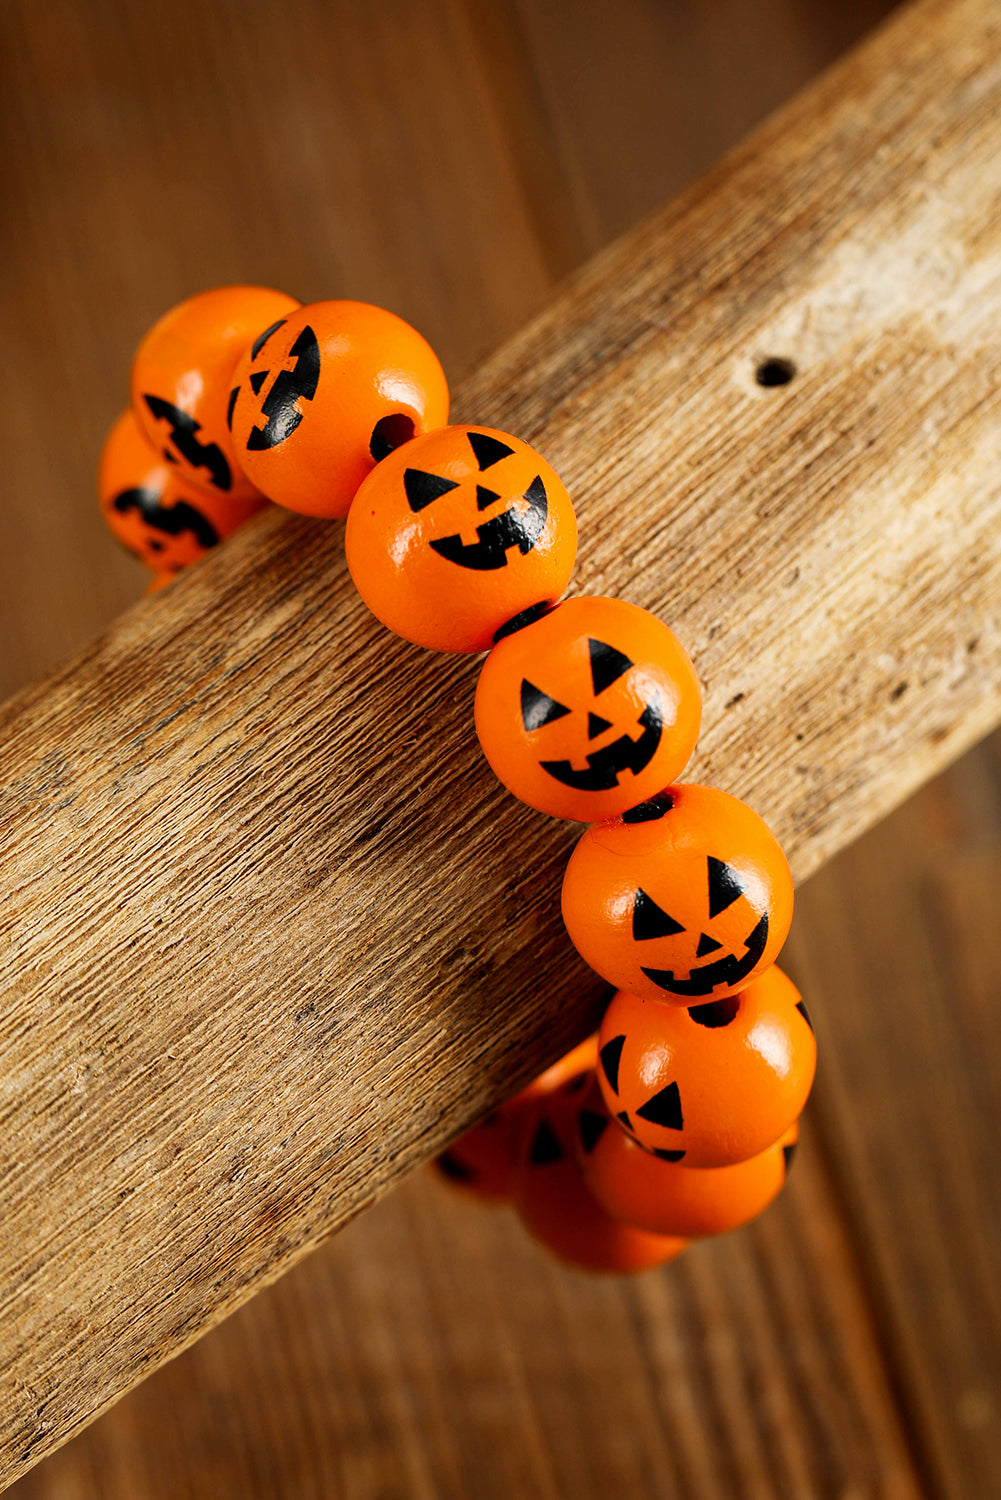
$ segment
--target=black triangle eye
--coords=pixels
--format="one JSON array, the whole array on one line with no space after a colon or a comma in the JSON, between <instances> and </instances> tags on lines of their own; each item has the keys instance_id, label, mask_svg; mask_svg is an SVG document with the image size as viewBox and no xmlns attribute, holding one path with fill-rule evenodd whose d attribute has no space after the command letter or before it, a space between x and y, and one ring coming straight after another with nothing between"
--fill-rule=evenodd
<instances>
[{"instance_id":1,"label":"black triangle eye","mask_svg":"<svg viewBox=\"0 0 1001 1500\"><path fill-rule=\"evenodd\" d=\"M632 920L632 934L635 941L643 941L677 934L685 931L684 927L667 914L642 889L638 889L634 901Z\"/></svg>"},{"instance_id":2,"label":"black triangle eye","mask_svg":"<svg viewBox=\"0 0 1001 1500\"><path fill-rule=\"evenodd\" d=\"M624 1034L612 1039L601 1048L599 1056L602 1068L613 1092L618 1093L618 1075L622 1051L626 1038Z\"/></svg>"},{"instance_id":3,"label":"black triangle eye","mask_svg":"<svg viewBox=\"0 0 1001 1500\"><path fill-rule=\"evenodd\" d=\"M412 512L417 513L456 487L458 482L450 480L415 469L409 468L404 471L404 487Z\"/></svg>"},{"instance_id":4,"label":"black triangle eye","mask_svg":"<svg viewBox=\"0 0 1001 1500\"><path fill-rule=\"evenodd\" d=\"M568 714L569 709L537 688L524 678L521 685L521 714L526 731L531 732Z\"/></svg>"},{"instance_id":5,"label":"black triangle eye","mask_svg":"<svg viewBox=\"0 0 1001 1500\"><path fill-rule=\"evenodd\" d=\"M479 470L482 471L514 452L512 448L495 437L483 433L467 432L467 436L476 459Z\"/></svg>"},{"instance_id":6,"label":"black triangle eye","mask_svg":"<svg viewBox=\"0 0 1001 1500\"><path fill-rule=\"evenodd\" d=\"M745 887L738 874L724 862L709 856L707 860L709 893L709 917L714 917L724 910L745 893Z\"/></svg>"},{"instance_id":7,"label":"black triangle eye","mask_svg":"<svg viewBox=\"0 0 1001 1500\"><path fill-rule=\"evenodd\" d=\"M579 1135L584 1152L588 1155L593 1150L609 1123L608 1117L591 1110L584 1109L579 1113L578 1124Z\"/></svg>"},{"instance_id":8,"label":"black triangle eye","mask_svg":"<svg viewBox=\"0 0 1001 1500\"><path fill-rule=\"evenodd\" d=\"M683 1129L683 1117L678 1082L672 1082L649 1099L636 1112L638 1117L664 1128L679 1130Z\"/></svg>"},{"instance_id":9,"label":"black triangle eye","mask_svg":"<svg viewBox=\"0 0 1001 1500\"><path fill-rule=\"evenodd\" d=\"M544 1118L539 1122L529 1150L529 1162L533 1165L543 1165L552 1164L562 1160L564 1153L560 1142L548 1120Z\"/></svg>"},{"instance_id":10,"label":"black triangle eye","mask_svg":"<svg viewBox=\"0 0 1001 1500\"><path fill-rule=\"evenodd\" d=\"M599 694L607 688L634 665L629 658L608 644L589 637L588 641L592 681L595 695Z\"/></svg>"}]
</instances>

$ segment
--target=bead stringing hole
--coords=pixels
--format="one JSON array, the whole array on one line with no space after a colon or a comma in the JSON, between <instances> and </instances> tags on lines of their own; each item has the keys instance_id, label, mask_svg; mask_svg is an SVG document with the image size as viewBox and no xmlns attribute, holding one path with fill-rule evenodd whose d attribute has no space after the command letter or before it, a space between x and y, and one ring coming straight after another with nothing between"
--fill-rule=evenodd
<instances>
[{"instance_id":1,"label":"bead stringing hole","mask_svg":"<svg viewBox=\"0 0 1001 1500\"><path fill-rule=\"evenodd\" d=\"M415 434L415 425L413 419L405 413L392 413L378 420L373 430L370 442L370 453L377 463L396 448L413 438Z\"/></svg>"},{"instance_id":2,"label":"bead stringing hole","mask_svg":"<svg viewBox=\"0 0 1001 1500\"><path fill-rule=\"evenodd\" d=\"M791 382L796 373L796 367L791 360L779 357L770 357L760 362L755 371L755 379L758 385L765 388L770 388L786 385Z\"/></svg>"}]
</instances>

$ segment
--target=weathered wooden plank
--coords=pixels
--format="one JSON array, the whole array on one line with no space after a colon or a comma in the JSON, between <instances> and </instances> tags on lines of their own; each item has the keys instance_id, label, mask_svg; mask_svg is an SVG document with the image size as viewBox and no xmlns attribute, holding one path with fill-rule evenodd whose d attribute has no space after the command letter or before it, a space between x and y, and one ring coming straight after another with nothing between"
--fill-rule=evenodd
<instances>
[{"instance_id":1,"label":"weathered wooden plank","mask_svg":"<svg viewBox=\"0 0 1001 1500\"><path fill-rule=\"evenodd\" d=\"M330 536L299 522L260 528L119 629L44 694L28 694L7 717L20 827L11 826L5 928L19 989L8 1035L35 1096L8 1101L7 1117L46 1165L74 1174L63 1205L48 1188L33 1264L19 1238L39 1169L17 1159L7 1253L30 1298L17 1357L49 1399L16 1433L46 1441L84 1415L72 1354L104 1329L86 1377L95 1404L196 1332L440 1138L581 1024L580 1010L552 1015L571 982L539 999L538 976L561 972L566 958L551 925L560 833L486 795L467 737L470 671L385 642L346 595ZM586 542L580 581L647 602L681 623L710 685L704 773L749 795L790 839L802 872L968 739L996 710L996 623L958 673L954 653L996 594L989 481L995 272L987 215L995 196L993 19L984 7L928 5L788 115L682 205L584 278L555 313L465 391L466 410L536 436L579 495ZM481 885L445 863L439 787L449 783ZM802 370L785 392L761 394L746 377L757 353L792 353ZM458 1063L402 1123L400 1107L415 1067ZM395 703L398 746L425 736L421 761L402 770L376 751ZM910 196L930 98L940 95L938 155L918 174L926 199ZM965 351L945 348L927 314L930 292L970 339ZM389 1018L392 995L420 992L434 973L434 1013ZM523 869L545 871L531 891L512 890L505 836L522 837ZM897 659L917 660L922 676L885 711ZM812 785L783 776L795 732ZM877 643L886 651L844 682L844 659ZM359 678L320 683L321 664L337 655ZM60 749L33 773L28 748L45 733ZM891 285L889 242L909 252L900 288ZM873 504L865 519L844 495L845 472ZM915 432L915 411L938 424L934 454ZM915 745L915 732L945 700L950 713ZM427 869L423 911L411 899L414 868ZM64 1310L39 1317L44 1279ZM371 819L385 818L374 883ZM118 720L110 732L89 716L101 702ZM154 712L137 684L163 683ZM326 723L349 727L334 756ZM135 1262L145 1256L144 1291L136 1302ZM846 160L867 168L846 185ZM776 607L773 576L789 580ZM498 901L511 925L495 932Z\"/></svg>"}]
</instances>

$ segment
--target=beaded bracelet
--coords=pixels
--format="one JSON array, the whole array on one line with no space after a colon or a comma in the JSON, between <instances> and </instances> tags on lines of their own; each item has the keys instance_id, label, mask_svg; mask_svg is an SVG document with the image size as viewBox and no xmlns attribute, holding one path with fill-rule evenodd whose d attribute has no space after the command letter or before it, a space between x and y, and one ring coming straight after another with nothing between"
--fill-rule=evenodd
<instances>
[{"instance_id":1,"label":"beaded bracelet","mask_svg":"<svg viewBox=\"0 0 1001 1500\"><path fill-rule=\"evenodd\" d=\"M452 1145L437 1162L445 1177L485 1199L512 1201L531 1232L562 1259L591 1270L636 1270L671 1260L694 1238L725 1232L753 1219L781 1189L814 1073L817 1050L806 1008L791 981L774 964L792 921L793 887L784 853L760 817L736 798L713 788L677 782L696 747L702 697L694 666L674 634L650 612L614 598L564 598L576 556L577 526L571 499L551 466L522 439L487 427L449 425L445 374L426 340L395 315L360 302L302 303L267 288L231 287L199 294L167 313L142 341L132 370L132 408L117 421L103 449L99 481L102 510L114 534L152 569L157 589L270 501L312 516L345 517L348 569L368 607L389 629L427 649L487 653L475 694L475 728L489 766L514 795L538 811L588 824L570 857L561 894L565 926L580 955L616 990L597 1034Z\"/></svg>"}]
</instances>

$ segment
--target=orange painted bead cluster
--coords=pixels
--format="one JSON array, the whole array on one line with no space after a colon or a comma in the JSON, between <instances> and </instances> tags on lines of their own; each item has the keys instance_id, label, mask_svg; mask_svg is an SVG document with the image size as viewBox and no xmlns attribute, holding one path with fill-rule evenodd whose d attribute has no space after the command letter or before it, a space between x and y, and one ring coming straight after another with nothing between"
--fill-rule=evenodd
<instances>
[{"instance_id":1,"label":"orange painted bead cluster","mask_svg":"<svg viewBox=\"0 0 1001 1500\"><path fill-rule=\"evenodd\" d=\"M693 663L673 633L649 611L610 597L563 598L576 561L577 525L570 495L547 461L519 437L481 425L447 425L449 398L442 367L424 338L393 314L352 300L306 304L267 288L229 287L195 296L164 316L141 343L132 372L132 410L116 422L102 455L98 492L112 532L153 570L156 590L269 502L313 516L346 517L345 545L351 577L374 615L395 633L423 647L450 652L487 652L475 694L475 726L485 758L503 785L534 810L587 824L568 863L561 899L565 926L580 955L617 990L598 1033L458 1140L437 1161L445 1178L486 1200L512 1202L532 1234L562 1259L593 1271L638 1270L672 1260L692 1239L736 1228L763 1210L782 1186L817 1061L813 1030L797 989L774 964L789 929L793 900L790 870L778 842L758 815L727 792L678 782L696 746L702 695Z\"/></svg>"}]
</instances>

